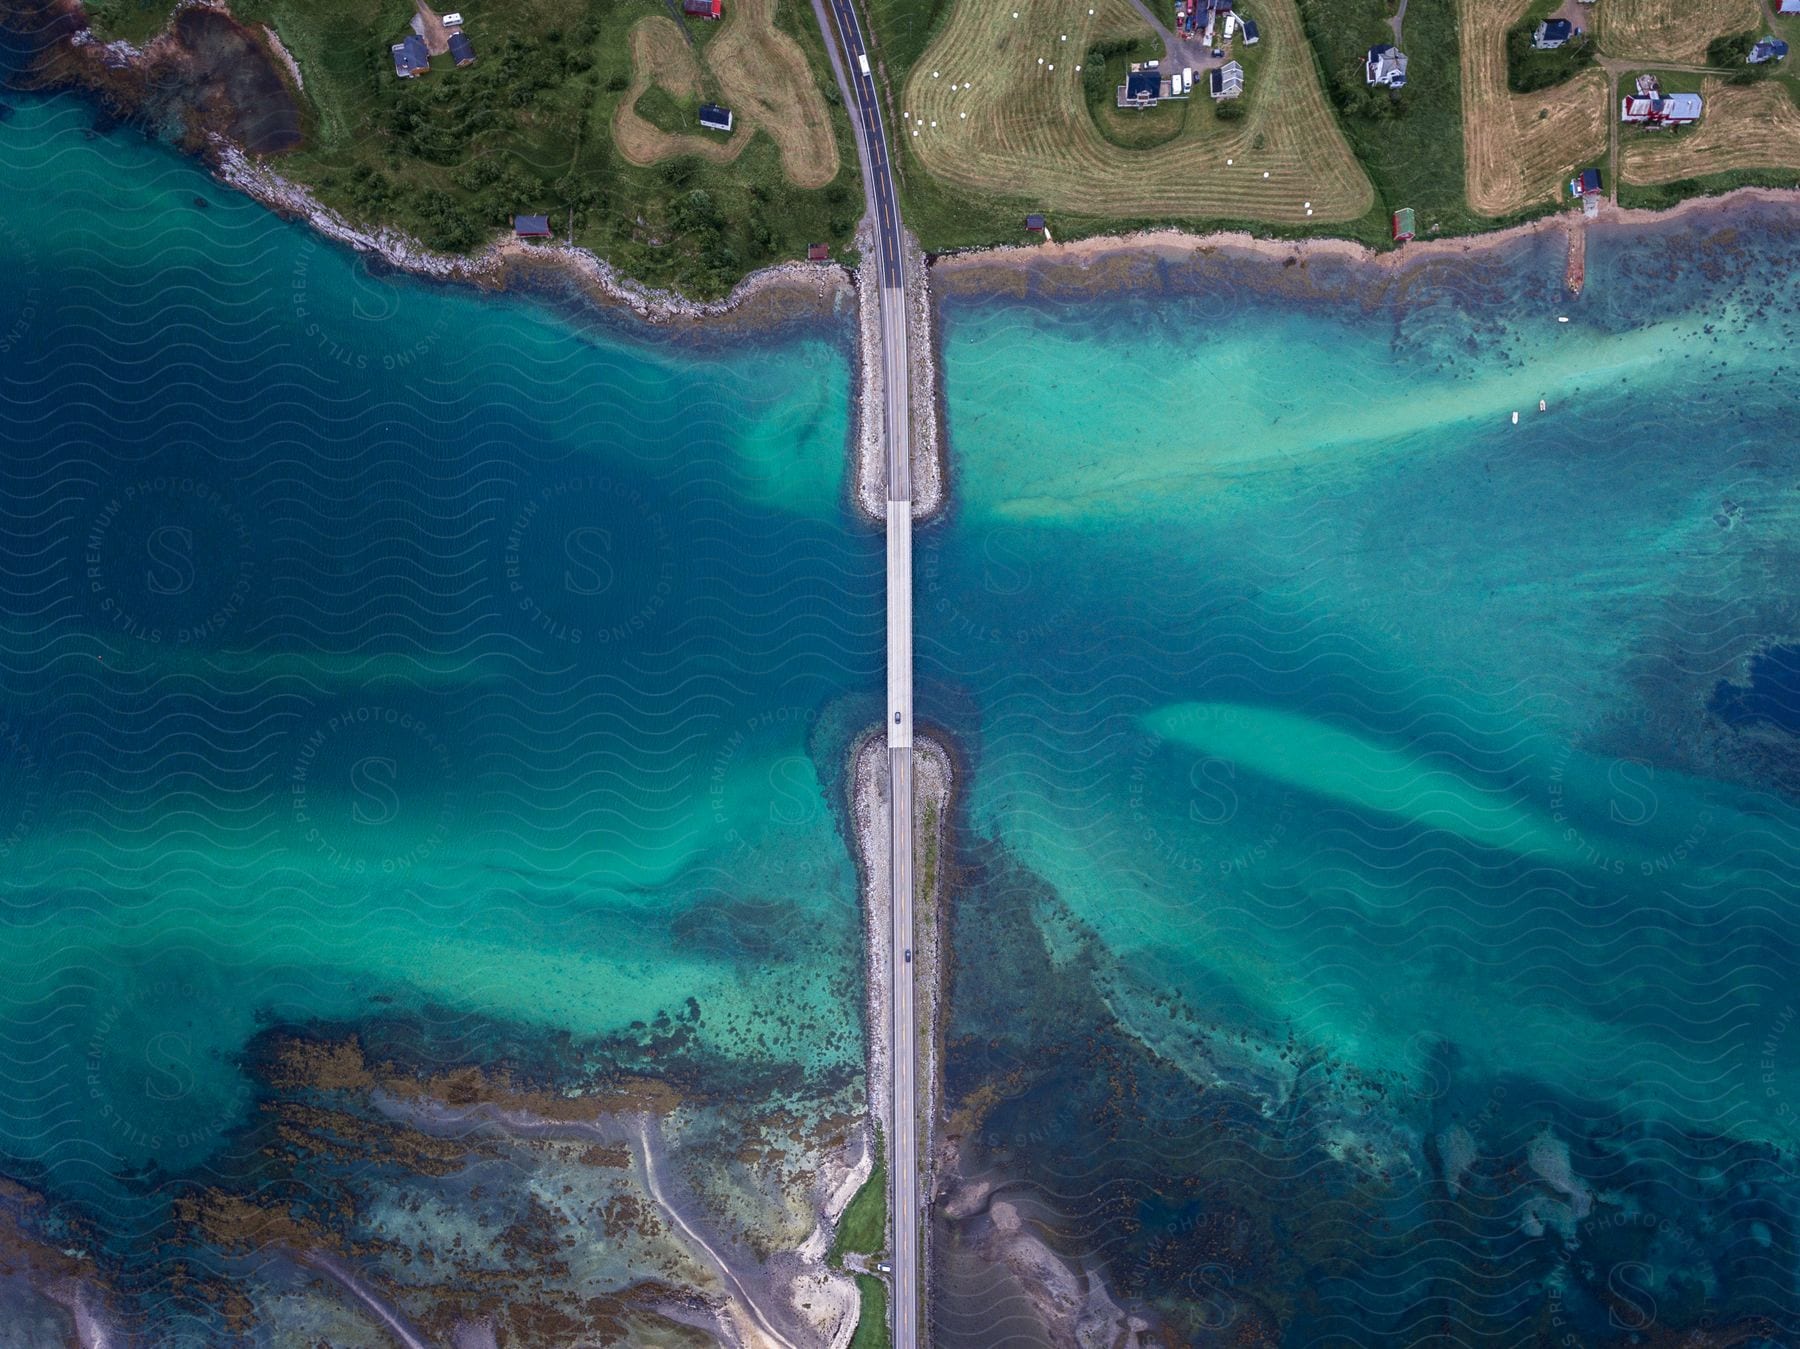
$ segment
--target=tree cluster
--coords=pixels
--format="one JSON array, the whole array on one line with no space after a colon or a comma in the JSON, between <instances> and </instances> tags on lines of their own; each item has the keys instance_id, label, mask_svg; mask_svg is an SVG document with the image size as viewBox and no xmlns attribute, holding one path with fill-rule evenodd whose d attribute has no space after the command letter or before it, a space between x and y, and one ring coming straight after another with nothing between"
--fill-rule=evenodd
<instances>
[{"instance_id":1,"label":"tree cluster","mask_svg":"<svg viewBox=\"0 0 1800 1349\"><path fill-rule=\"evenodd\" d=\"M1508 30L1506 42L1509 87L1516 93L1532 93L1564 83L1596 63L1598 52L1591 36L1585 33L1574 36L1560 48L1540 51L1533 46L1534 33L1540 20L1528 17Z\"/></svg>"}]
</instances>

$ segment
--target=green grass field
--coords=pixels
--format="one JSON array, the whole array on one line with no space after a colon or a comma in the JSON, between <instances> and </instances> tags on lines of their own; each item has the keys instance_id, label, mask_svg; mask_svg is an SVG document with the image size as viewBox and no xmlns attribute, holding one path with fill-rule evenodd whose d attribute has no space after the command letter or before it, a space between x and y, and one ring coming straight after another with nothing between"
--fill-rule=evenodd
<instances>
[{"instance_id":1,"label":"green grass field","mask_svg":"<svg viewBox=\"0 0 1800 1349\"><path fill-rule=\"evenodd\" d=\"M887 1323L887 1290L882 1281L872 1276L856 1275L856 1281L860 1296L860 1316L848 1349L891 1349L892 1342Z\"/></svg>"},{"instance_id":2,"label":"green grass field","mask_svg":"<svg viewBox=\"0 0 1800 1349\"><path fill-rule=\"evenodd\" d=\"M1457 19L1453 3L1412 4L1405 15L1401 46L1408 58L1408 84L1397 99L1368 87L1363 67L1369 47L1392 40L1390 8L1383 0L1300 0L1302 19L1325 76L1328 93L1355 152L1375 186L1383 239L1389 214L1404 205L1415 208L1422 232L1430 221L1442 234L1492 228L1494 222L1469 210L1464 189L1465 172L1460 55Z\"/></svg>"},{"instance_id":3,"label":"green grass field","mask_svg":"<svg viewBox=\"0 0 1800 1349\"><path fill-rule=\"evenodd\" d=\"M86 7L96 32L108 40L118 39L141 44L157 34L168 22L175 8L174 0L92 0Z\"/></svg>"},{"instance_id":4,"label":"green grass field","mask_svg":"<svg viewBox=\"0 0 1800 1349\"><path fill-rule=\"evenodd\" d=\"M1532 44L1537 26L1562 8L1562 0L1535 0L1507 32L1508 86L1514 93L1529 93L1551 88L1568 81L1596 63L1598 48L1592 35L1585 32L1559 48L1538 51Z\"/></svg>"},{"instance_id":5,"label":"green grass field","mask_svg":"<svg viewBox=\"0 0 1800 1349\"><path fill-rule=\"evenodd\" d=\"M846 1208L838 1224L829 1256L830 1263L840 1267L846 1254L874 1255L885 1249L887 1233L887 1182L883 1147L878 1133L876 1144L876 1161L870 1176Z\"/></svg>"},{"instance_id":6,"label":"green grass field","mask_svg":"<svg viewBox=\"0 0 1800 1349\"><path fill-rule=\"evenodd\" d=\"M868 0L864 12L876 35L876 55L891 86L897 89L903 86L906 76L922 54L951 9L953 0Z\"/></svg>"},{"instance_id":7,"label":"green grass field","mask_svg":"<svg viewBox=\"0 0 1800 1349\"><path fill-rule=\"evenodd\" d=\"M1766 187L1792 190L1800 187L1800 170L1739 170L1658 184L1642 185L1620 182L1618 192L1619 204L1624 207L1657 210L1666 209L1692 197L1719 195L1743 187Z\"/></svg>"},{"instance_id":8,"label":"green grass field","mask_svg":"<svg viewBox=\"0 0 1800 1349\"><path fill-rule=\"evenodd\" d=\"M645 91L634 105L637 113L659 129L673 134L692 133L696 122L699 99L679 99L657 84Z\"/></svg>"}]
</instances>

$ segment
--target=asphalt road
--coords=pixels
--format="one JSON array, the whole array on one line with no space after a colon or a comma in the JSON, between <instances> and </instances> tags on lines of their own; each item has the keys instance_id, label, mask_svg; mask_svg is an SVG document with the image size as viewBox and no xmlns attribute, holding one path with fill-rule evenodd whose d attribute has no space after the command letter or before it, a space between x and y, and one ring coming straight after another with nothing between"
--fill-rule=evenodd
<instances>
[{"instance_id":1,"label":"asphalt road","mask_svg":"<svg viewBox=\"0 0 1800 1349\"><path fill-rule=\"evenodd\" d=\"M869 214L875 225L875 268L880 282L879 323L884 379L883 436L887 467L887 734L890 762L891 1008L890 1074L892 1085L888 1136L893 1238L891 1296L894 1349L917 1349L920 1336L919 1224L922 1205L918 1180L917 1053L912 952L914 926L912 708L912 564L909 402L910 385L902 228L877 87L858 59L868 51L858 16L849 0L812 0L841 90L855 113L853 125Z\"/></svg>"}]
</instances>

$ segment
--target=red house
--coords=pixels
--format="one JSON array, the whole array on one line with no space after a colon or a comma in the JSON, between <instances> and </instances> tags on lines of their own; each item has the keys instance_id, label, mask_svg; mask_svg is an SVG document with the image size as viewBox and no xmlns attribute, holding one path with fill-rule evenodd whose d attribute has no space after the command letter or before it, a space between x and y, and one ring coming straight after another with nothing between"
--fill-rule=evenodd
<instances>
[{"instance_id":1,"label":"red house","mask_svg":"<svg viewBox=\"0 0 1800 1349\"><path fill-rule=\"evenodd\" d=\"M808 251L808 260L816 262L829 261L830 257L830 247L826 244L816 243L810 245Z\"/></svg>"},{"instance_id":2,"label":"red house","mask_svg":"<svg viewBox=\"0 0 1800 1349\"><path fill-rule=\"evenodd\" d=\"M1699 95L1683 93L1666 95L1642 93L1622 99L1621 122L1642 124L1652 128L1680 127L1693 124L1700 119L1703 109L1703 100Z\"/></svg>"},{"instance_id":3,"label":"red house","mask_svg":"<svg viewBox=\"0 0 1800 1349\"><path fill-rule=\"evenodd\" d=\"M689 17L716 20L722 19L722 0L683 0L683 13Z\"/></svg>"}]
</instances>

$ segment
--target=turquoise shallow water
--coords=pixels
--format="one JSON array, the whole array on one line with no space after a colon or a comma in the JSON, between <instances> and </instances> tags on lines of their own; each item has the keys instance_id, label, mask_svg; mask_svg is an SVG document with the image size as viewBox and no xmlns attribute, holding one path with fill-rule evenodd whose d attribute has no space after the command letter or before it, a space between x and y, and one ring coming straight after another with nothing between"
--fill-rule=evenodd
<instances>
[{"instance_id":1,"label":"turquoise shallow water","mask_svg":"<svg viewBox=\"0 0 1800 1349\"><path fill-rule=\"evenodd\" d=\"M882 665L880 541L848 519L843 484L849 393L843 324L810 321L744 341L651 342L533 305L388 278L231 193L136 133L93 134L78 102L27 100L0 122L0 412L8 563L0 583L0 890L0 1156L80 1231L32 1229L63 1245L104 1249L156 1328L179 1259L171 1207L196 1186L275 1185L263 1094L247 1062L255 1038L287 1026L380 1040L427 1067L502 1063L554 1090L581 1085L569 1046L600 1045L612 1074L655 1074L733 1119L832 1099L860 1082L862 957L854 871L835 809L846 737L874 715ZM184 1334L209 1343L220 1329L187 1307ZM279 1174L322 1189L331 1182L304 1162ZM383 1186L363 1168L343 1192L379 1196Z\"/></svg>"},{"instance_id":2,"label":"turquoise shallow water","mask_svg":"<svg viewBox=\"0 0 1800 1349\"><path fill-rule=\"evenodd\" d=\"M920 707L963 751L948 1087L969 1121L960 1162L1167 1344L1789 1344L1797 1326L1795 974L1797 482L1791 381L1800 231L1768 211L1596 239L1586 297L1564 303L1556 251L1530 244L1381 282L1348 267L1271 268L1219 255L1098 301L1036 277L1023 297L944 300L954 509L917 541ZM335 1242L405 1315L450 1321L477 1284L516 1304L580 1305L624 1344L682 1342L606 1300L656 1273L705 1280L631 1225L619 1134L587 1154L477 1140L445 1162L429 1104L347 1105L346 1072L287 1082L289 1036L357 1042L400 1074L506 1069L541 1114L566 1094L666 1081L687 1102L664 1181L715 1224L792 1246L811 1218L783 1211L763 1150L855 1105L864 1039L854 878L837 812L844 745L880 709L882 551L844 510L848 324L796 324L754 338L656 342L530 304L382 278L70 103L25 100L0 122L0 498L10 548L0 583L0 1240L73 1253L146 1343L224 1343L233 1302L188 1278L216 1276L256 1297L264 1342L379 1343L369 1319L297 1264L285 1228L236 1247L194 1219L246 1195ZM1039 1343L989 1212L944 1224L934 1328L941 1344ZM40 1280L0 1270L0 1330L30 1345L65 1324Z\"/></svg>"},{"instance_id":3,"label":"turquoise shallow water","mask_svg":"<svg viewBox=\"0 0 1800 1349\"><path fill-rule=\"evenodd\" d=\"M966 894L958 901L956 946L1011 954L958 966L951 1101L999 1096L963 1160L969 1174L1002 1182L1062 1248L1185 1343L1628 1343L1628 1332L1790 1335L1798 1063L1792 1048L1799 759L1789 716L1800 523L1791 382L1800 234L1791 215L1747 213L1595 240L1585 298L1562 299L1560 251L1530 243L1389 280L1318 262L1298 270L1219 256L1159 271L1137 293L1093 300L1040 273L1021 295L950 295L943 324L956 512L920 540L920 698L970 750ZM948 1226L947 1343L981 1343L999 1239L981 1218Z\"/></svg>"}]
</instances>

